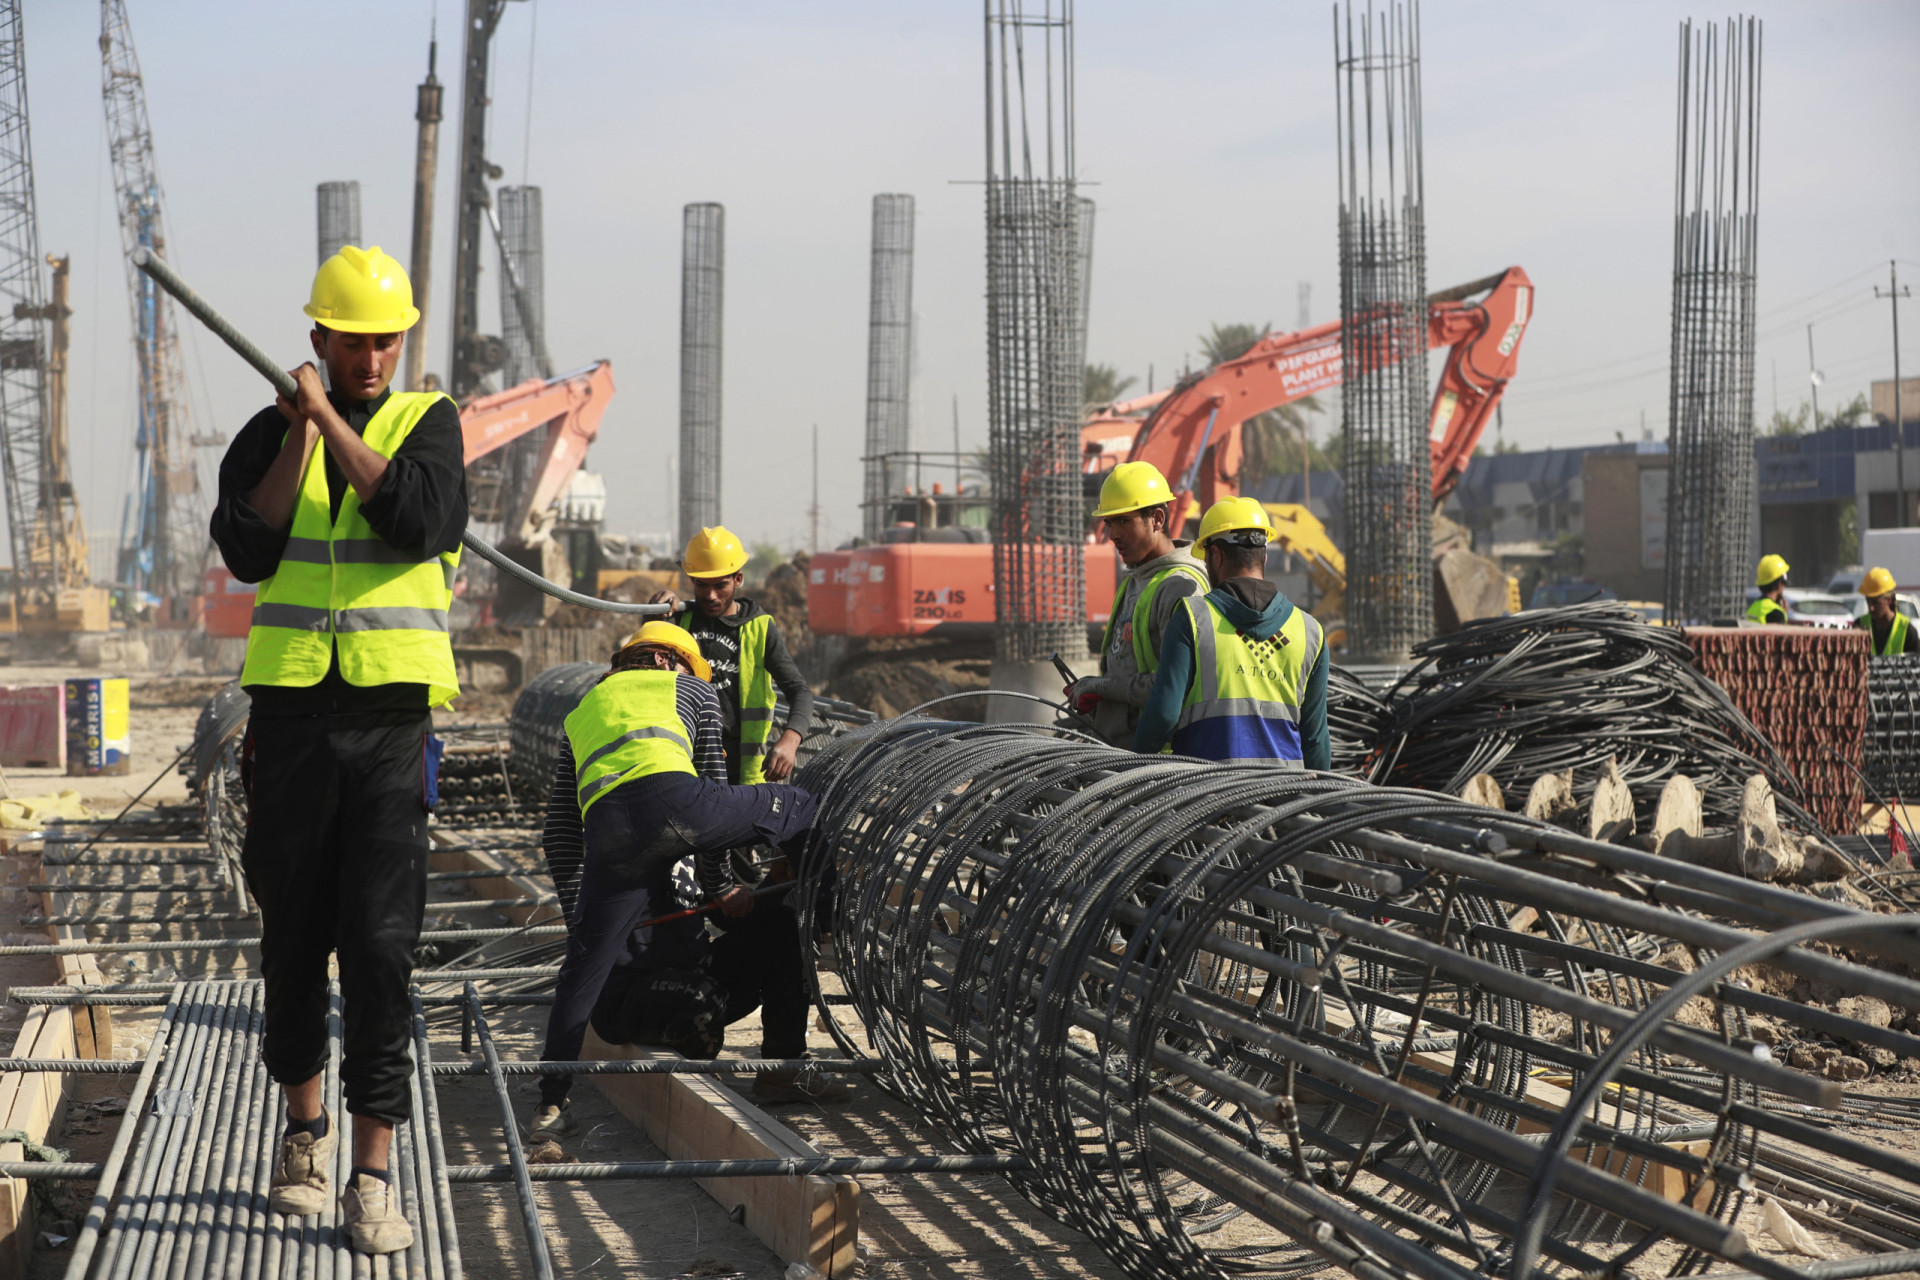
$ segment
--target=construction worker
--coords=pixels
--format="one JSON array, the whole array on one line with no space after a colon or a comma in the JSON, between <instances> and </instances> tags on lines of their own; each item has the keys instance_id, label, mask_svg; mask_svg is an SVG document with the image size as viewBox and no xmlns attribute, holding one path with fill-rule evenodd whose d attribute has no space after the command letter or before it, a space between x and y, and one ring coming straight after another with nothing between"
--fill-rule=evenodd
<instances>
[{"instance_id":1,"label":"construction worker","mask_svg":"<svg viewBox=\"0 0 1920 1280\"><path fill-rule=\"evenodd\" d=\"M1895 595L1896 583L1890 571L1883 567L1876 567L1869 570L1862 580L1860 590L1866 598L1867 610L1853 625L1869 633L1871 643L1871 653L1877 657L1920 652L1920 630L1898 609Z\"/></svg>"},{"instance_id":2,"label":"construction worker","mask_svg":"<svg viewBox=\"0 0 1920 1280\"><path fill-rule=\"evenodd\" d=\"M298 393L255 416L237 435L222 462L211 534L232 574L259 585L241 680L253 701L241 764L250 802L242 866L260 913L265 1006L263 1060L285 1092L289 1119L272 1179L271 1204L281 1214L314 1214L326 1209L336 1122L322 1103L322 1071L328 1059L328 957L337 950L344 1023L340 1077L352 1123L352 1171L340 1209L355 1248L377 1254L406 1249L413 1240L387 1171L393 1126L410 1118L410 979L425 901L429 712L458 694L448 628L451 587L468 514L460 418L446 395L390 391L408 329L419 319L405 271L382 250L346 246L319 268L305 312L313 321L310 344L329 381L310 362L293 371Z\"/></svg>"},{"instance_id":3,"label":"construction worker","mask_svg":"<svg viewBox=\"0 0 1920 1280\"><path fill-rule=\"evenodd\" d=\"M567 948L546 1033L544 1061L577 1061L590 1017L614 968L653 947L652 926L636 941L636 925L675 910L674 867L691 857L699 889L731 921L757 912L752 891L736 881L729 849L763 841L797 859L814 817L815 797L786 784L734 785L727 782L720 700L711 684L712 668L692 635L673 623L655 620L627 638L601 679L565 721L568 743L557 784L571 786L585 848L568 926ZM559 1073L541 1076L541 1100L529 1127L534 1143L558 1142L575 1128L565 1108L572 1077ZM768 1082L822 1101L845 1095L844 1086L811 1072ZM769 1041L780 1056L801 1057L805 1049L804 1005L790 1027L767 1026ZM796 929L790 964L800 964ZM678 922L682 931L699 931L699 922Z\"/></svg>"},{"instance_id":4,"label":"construction worker","mask_svg":"<svg viewBox=\"0 0 1920 1280\"><path fill-rule=\"evenodd\" d=\"M722 707L730 781L743 784L787 780L795 769L798 748L810 726L814 696L791 655L776 620L752 600L739 594L749 556L739 537L723 527L703 528L687 545L681 569L693 584L694 602L687 608L671 590L655 593L653 603L669 603L676 611L674 622L695 636L713 671L712 682ZM786 697L789 717L778 734L774 733L775 689Z\"/></svg>"},{"instance_id":5,"label":"construction worker","mask_svg":"<svg viewBox=\"0 0 1920 1280\"><path fill-rule=\"evenodd\" d=\"M1282 767L1325 770L1331 767L1326 688L1329 661L1320 624L1263 577L1272 524L1263 506L1251 497L1232 497L1216 503L1204 514L1197 539L1213 589L1203 597L1184 600L1163 637L1160 662L1134 744L1135 751L1154 754L1170 742L1174 752L1219 761L1266 761Z\"/></svg>"},{"instance_id":6,"label":"construction worker","mask_svg":"<svg viewBox=\"0 0 1920 1280\"><path fill-rule=\"evenodd\" d=\"M1208 587L1205 566L1192 555L1189 542L1171 537L1174 495L1163 475L1149 462L1126 462L1115 467L1103 481L1094 517L1101 521L1126 570L1113 603L1099 655L1100 675L1077 679L1064 691L1068 701L1092 717L1097 734L1115 746L1131 747L1158 668L1163 633L1183 600L1204 594Z\"/></svg>"},{"instance_id":7,"label":"construction worker","mask_svg":"<svg viewBox=\"0 0 1920 1280\"><path fill-rule=\"evenodd\" d=\"M1756 573L1756 582L1761 595L1749 605L1746 616L1752 621L1764 624L1785 624L1789 620L1783 600L1790 568L1782 556L1775 554L1767 554L1761 558Z\"/></svg>"}]
</instances>

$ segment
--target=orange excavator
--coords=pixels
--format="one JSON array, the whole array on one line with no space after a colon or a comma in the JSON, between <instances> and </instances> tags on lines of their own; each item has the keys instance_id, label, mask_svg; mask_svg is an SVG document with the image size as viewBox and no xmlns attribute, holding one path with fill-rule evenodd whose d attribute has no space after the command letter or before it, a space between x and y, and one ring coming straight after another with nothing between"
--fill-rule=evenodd
<instances>
[{"instance_id":1,"label":"orange excavator","mask_svg":"<svg viewBox=\"0 0 1920 1280\"><path fill-rule=\"evenodd\" d=\"M1296 332L1267 335L1241 356L1184 379L1168 391L1119 405L1089 420L1082 429L1084 470L1093 477L1124 461L1151 461L1168 479L1189 522L1210 504L1238 492L1243 425L1260 414L1341 384L1346 372L1339 321ZM875 636L984 633L994 623L992 546L928 540L929 530L901 528L897 540L849 551L823 552L813 557L809 591L810 626L818 633ZM1456 486L1517 365L1518 348L1533 312L1532 284L1523 269L1517 267L1428 297L1428 346L1449 349L1428 420L1433 499L1437 506ZM1086 551L1088 622L1104 624L1115 587L1114 556L1091 540Z\"/></svg>"}]
</instances>

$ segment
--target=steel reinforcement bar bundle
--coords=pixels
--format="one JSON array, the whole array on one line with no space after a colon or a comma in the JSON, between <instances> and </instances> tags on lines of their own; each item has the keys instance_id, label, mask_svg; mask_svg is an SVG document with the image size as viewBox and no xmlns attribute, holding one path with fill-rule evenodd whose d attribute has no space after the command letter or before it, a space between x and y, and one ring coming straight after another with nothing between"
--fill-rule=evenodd
<instances>
[{"instance_id":1,"label":"steel reinforcement bar bundle","mask_svg":"<svg viewBox=\"0 0 1920 1280\"><path fill-rule=\"evenodd\" d=\"M1782 1062L1799 1044L1850 1045L1920 1057L1920 1037L1771 994L1796 982L1920 1011L1920 984L1889 970L1920 958L1920 916L1875 916L1426 793L1379 788L1327 775L1133 755L1045 729L904 719L840 737L799 779L822 794L821 845L808 868L811 926L834 935L846 995L820 1001L843 1048L884 1058L887 1082L974 1152L1024 1155L1034 1172L1014 1176L1026 1196L1093 1237L1134 1277L1338 1267L1367 1278L1690 1273L1721 1259L1767 1277L1883 1274L1920 1264L1920 1162L1849 1133L1841 1085ZM1800 1272L1751 1247L1738 1222L1774 1160L1872 1188L1877 1256Z\"/></svg>"}]
</instances>

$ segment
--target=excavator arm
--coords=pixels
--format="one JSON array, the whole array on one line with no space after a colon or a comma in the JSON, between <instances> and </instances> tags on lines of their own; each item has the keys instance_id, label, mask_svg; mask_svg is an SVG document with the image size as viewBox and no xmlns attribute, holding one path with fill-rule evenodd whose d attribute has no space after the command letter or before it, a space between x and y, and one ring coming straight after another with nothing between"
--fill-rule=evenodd
<instances>
[{"instance_id":1,"label":"excavator arm","mask_svg":"<svg viewBox=\"0 0 1920 1280\"><path fill-rule=\"evenodd\" d=\"M470 400L461 410L465 460L468 465L544 424L553 423L533 486L507 515L508 538L530 546L544 538L551 523L547 513L585 457L598 432L602 415L615 390L609 361L602 361L546 380L532 379L499 392Z\"/></svg>"},{"instance_id":2,"label":"excavator arm","mask_svg":"<svg viewBox=\"0 0 1920 1280\"><path fill-rule=\"evenodd\" d=\"M1243 424L1262 413L1341 384L1346 372L1339 321L1296 332L1266 335L1243 355L1185 379L1156 404L1137 430L1128 459L1153 462L1167 478L1182 507L1195 500L1201 509L1238 492ZM1516 366L1519 346L1532 311L1532 283L1520 267L1429 296L1428 346L1449 349L1431 412L1429 434L1435 503L1443 500L1455 487ZM1082 437L1114 435L1113 420L1095 420ZM1466 299L1483 292L1487 295L1474 303Z\"/></svg>"}]
</instances>

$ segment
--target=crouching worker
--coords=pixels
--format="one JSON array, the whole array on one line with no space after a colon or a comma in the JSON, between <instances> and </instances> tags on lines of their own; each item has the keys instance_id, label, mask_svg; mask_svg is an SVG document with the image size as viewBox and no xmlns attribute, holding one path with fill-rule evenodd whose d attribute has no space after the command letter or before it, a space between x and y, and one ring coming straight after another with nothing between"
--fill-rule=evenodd
<instances>
[{"instance_id":1,"label":"crouching worker","mask_svg":"<svg viewBox=\"0 0 1920 1280\"><path fill-rule=\"evenodd\" d=\"M798 857L814 816L815 798L807 791L785 784L728 785L720 708L708 678L711 670L691 634L670 623L654 620L633 635L614 656L610 669L565 720L568 747L560 763L577 806L584 847L577 885L562 890L563 901L571 895L568 941L542 1056L547 1061L578 1061L586 1027L614 968L632 957L636 926L677 909L673 875L675 864L690 858L700 893L714 902L729 925L756 914L755 897L733 874L729 849L764 842ZM565 1110L570 1076L542 1076L540 1105L530 1127L534 1141L557 1141L573 1129ZM769 1045L790 1057L804 1051L804 1011L796 1045ZM654 927L639 939L642 954L652 949ZM800 979L797 942L790 953L794 980ZM701 924L691 920L676 923L697 935Z\"/></svg>"}]
</instances>

